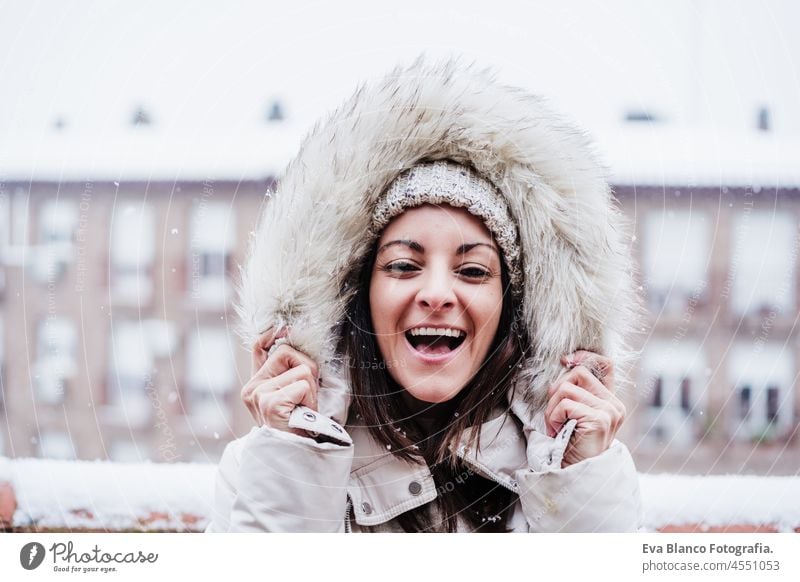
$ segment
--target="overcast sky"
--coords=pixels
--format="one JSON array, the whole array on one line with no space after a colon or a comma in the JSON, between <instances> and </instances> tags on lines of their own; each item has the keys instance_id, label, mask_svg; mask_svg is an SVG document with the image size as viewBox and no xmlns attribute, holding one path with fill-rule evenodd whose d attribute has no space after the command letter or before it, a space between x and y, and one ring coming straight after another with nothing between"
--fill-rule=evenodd
<instances>
[{"instance_id":1,"label":"overcast sky","mask_svg":"<svg viewBox=\"0 0 800 582\"><path fill-rule=\"evenodd\" d=\"M770 106L776 132L800 136L800 3L789 0L640 2L636 0L612 0L575 2L435 1L237 2L121 2L0 0L0 133L9 137L49 132L55 118L64 117L67 131L92 133L125 130L136 104L145 105L159 127L171 131L233 132L261 124L270 99L282 98L292 118L306 124L352 91L359 81L377 76L423 52L433 55L456 54L499 69L501 78L551 97L555 106L592 128L617 123L628 109L646 109L676 124L702 125L714 129L752 129L760 105Z\"/></svg>"}]
</instances>

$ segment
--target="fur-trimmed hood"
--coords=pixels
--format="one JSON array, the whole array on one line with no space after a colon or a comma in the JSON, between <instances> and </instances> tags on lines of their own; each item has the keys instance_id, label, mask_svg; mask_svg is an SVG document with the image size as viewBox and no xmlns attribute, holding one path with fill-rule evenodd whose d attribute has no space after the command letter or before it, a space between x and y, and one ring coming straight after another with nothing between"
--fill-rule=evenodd
<instances>
[{"instance_id":1,"label":"fur-trimmed hood","mask_svg":"<svg viewBox=\"0 0 800 582\"><path fill-rule=\"evenodd\" d=\"M420 59L410 66L398 68L381 81L361 88L326 119L313 128L266 203L243 270L238 308L243 339L250 345L266 328L291 326L290 343L319 362L336 362L336 331L352 293L345 284L346 275L369 251L366 236L374 207L382 192L399 173L422 160L446 159L470 165L498 187L519 227L524 277L523 316L534 350L516 378L528 404L538 409L548 387L563 370L560 357L581 348L603 353L624 364L630 356L624 340L637 314L627 239L605 176L586 135L549 109L541 98L497 83L491 73L452 61L432 65Z\"/></svg>"}]
</instances>

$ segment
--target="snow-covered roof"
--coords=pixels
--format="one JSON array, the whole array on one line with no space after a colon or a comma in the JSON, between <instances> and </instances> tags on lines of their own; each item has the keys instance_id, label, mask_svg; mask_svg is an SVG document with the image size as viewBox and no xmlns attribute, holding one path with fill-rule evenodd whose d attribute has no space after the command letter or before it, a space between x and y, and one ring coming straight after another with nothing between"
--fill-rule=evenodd
<instances>
[{"instance_id":1,"label":"snow-covered roof","mask_svg":"<svg viewBox=\"0 0 800 582\"><path fill-rule=\"evenodd\" d=\"M232 130L228 133L198 134L163 131L153 127L133 127L110 134L87 134L53 131L42 135L40 139L28 138L0 140L0 179L7 182L14 181L30 182L45 181L65 182L98 181L201 181L206 179L229 180L259 180L278 175L299 146L306 127L287 123L276 123L243 131Z\"/></svg>"},{"instance_id":2,"label":"snow-covered roof","mask_svg":"<svg viewBox=\"0 0 800 582\"><path fill-rule=\"evenodd\" d=\"M601 155L611 170L612 183L619 185L656 186L696 187L743 186L793 188L800 187L800 138L780 136L766 132L731 132L653 124L629 124L592 131Z\"/></svg>"},{"instance_id":3,"label":"snow-covered roof","mask_svg":"<svg viewBox=\"0 0 800 582\"><path fill-rule=\"evenodd\" d=\"M203 530L213 510L213 492L216 467L210 464L121 463L30 459L9 460L0 457L0 481L9 480L13 483L18 505L14 520L14 527L37 526L41 528L96 529ZM640 482L644 507L644 528L652 531L669 526L691 525L712 528L732 525L773 527L779 531L792 531L800 525L800 477L728 476L689 476L640 474Z\"/></svg>"},{"instance_id":4,"label":"snow-covered roof","mask_svg":"<svg viewBox=\"0 0 800 582\"><path fill-rule=\"evenodd\" d=\"M30 139L10 142L0 156L0 178L6 181L51 181L62 182L92 180L125 181L201 181L205 179L258 180L278 175L293 156L310 124L284 122L239 133L196 135L162 132L155 128L132 128L110 135L84 135L53 131L37 141ZM612 183L619 185L697 187L741 186L800 188L800 139L780 137L767 133L718 133L708 130L680 128L663 125L624 125L595 129L591 132L602 158L611 170Z\"/></svg>"}]
</instances>

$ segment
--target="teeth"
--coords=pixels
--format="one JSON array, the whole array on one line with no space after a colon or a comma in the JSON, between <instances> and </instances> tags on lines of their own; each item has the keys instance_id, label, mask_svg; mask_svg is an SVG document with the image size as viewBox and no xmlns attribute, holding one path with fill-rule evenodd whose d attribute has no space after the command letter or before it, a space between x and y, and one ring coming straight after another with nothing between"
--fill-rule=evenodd
<instances>
[{"instance_id":1,"label":"teeth","mask_svg":"<svg viewBox=\"0 0 800 582\"><path fill-rule=\"evenodd\" d=\"M445 328L415 328L410 330L410 334L413 336L439 336L460 337L466 334L460 330Z\"/></svg>"}]
</instances>

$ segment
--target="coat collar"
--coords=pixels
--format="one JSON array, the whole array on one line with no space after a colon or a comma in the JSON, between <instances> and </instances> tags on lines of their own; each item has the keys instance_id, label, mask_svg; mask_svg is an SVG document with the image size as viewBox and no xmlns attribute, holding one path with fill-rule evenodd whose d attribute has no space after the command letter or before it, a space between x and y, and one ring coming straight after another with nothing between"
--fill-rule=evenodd
<instances>
[{"instance_id":1,"label":"coat collar","mask_svg":"<svg viewBox=\"0 0 800 582\"><path fill-rule=\"evenodd\" d=\"M375 526L386 522L405 512L428 503L439 495L429 468L423 464L412 464L397 457L376 441L365 427L349 426L348 431L353 440L354 458L348 486L348 490L356 523L363 526ZM456 452L470 469L516 493L518 488L515 478L516 471L527 467L526 444L525 436L519 421L511 414L501 414L482 425L480 436L481 447L479 452L468 447L466 443L468 433L464 434Z\"/></svg>"}]
</instances>

